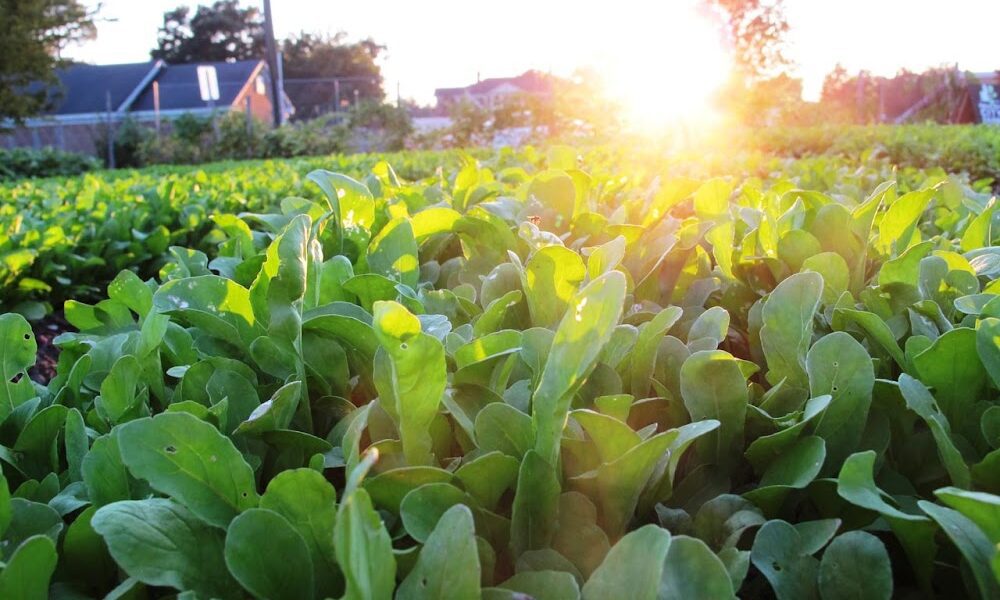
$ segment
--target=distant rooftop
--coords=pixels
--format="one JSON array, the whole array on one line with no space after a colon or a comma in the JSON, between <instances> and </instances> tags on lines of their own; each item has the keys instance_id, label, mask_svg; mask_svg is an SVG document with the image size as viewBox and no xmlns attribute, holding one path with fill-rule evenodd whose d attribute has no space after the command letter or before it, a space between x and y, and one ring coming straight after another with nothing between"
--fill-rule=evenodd
<instances>
[{"instance_id":1,"label":"distant rooftop","mask_svg":"<svg viewBox=\"0 0 1000 600\"><path fill-rule=\"evenodd\" d=\"M535 70L530 70L515 77L501 77L484 79L466 87L438 88L434 94L439 98L452 98L465 95L472 96L485 95L504 85L515 87L524 92L529 93L543 94L552 92L551 76Z\"/></svg>"}]
</instances>

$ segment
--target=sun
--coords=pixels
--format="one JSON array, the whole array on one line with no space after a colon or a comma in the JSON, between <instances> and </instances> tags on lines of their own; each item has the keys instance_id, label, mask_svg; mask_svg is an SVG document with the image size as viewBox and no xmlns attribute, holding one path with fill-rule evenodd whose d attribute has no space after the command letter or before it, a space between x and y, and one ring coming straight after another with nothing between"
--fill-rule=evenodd
<instances>
[{"instance_id":1,"label":"sun","mask_svg":"<svg viewBox=\"0 0 1000 600\"><path fill-rule=\"evenodd\" d=\"M672 1L651 6L632 23L611 35L609 50L596 67L606 83L608 95L624 108L626 121L636 129L655 129L678 125L688 125L715 120L718 115L713 105L713 98L727 81L732 67L731 54L723 42L718 24L694 2Z\"/></svg>"}]
</instances>

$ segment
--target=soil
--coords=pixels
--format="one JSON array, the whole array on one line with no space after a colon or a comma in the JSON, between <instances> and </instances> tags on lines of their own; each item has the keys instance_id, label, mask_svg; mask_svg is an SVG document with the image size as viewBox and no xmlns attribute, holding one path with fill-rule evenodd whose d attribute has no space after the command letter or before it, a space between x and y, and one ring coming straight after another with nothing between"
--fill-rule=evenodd
<instances>
[{"instance_id":1,"label":"soil","mask_svg":"<svg viewBox=\"0 0 1000 600\"><path fill-rule=\"evenodd\" d=\"M32 322L32 327L37 345L36 364L28 370L28 375L35 381L44 385L48 383L55 375L59 352L59 348L54 345L53 340L62 333L69 331L76 331L76 329L66 321L61 310L50 314L38 321Z\"/></svg>"}]
</instances>

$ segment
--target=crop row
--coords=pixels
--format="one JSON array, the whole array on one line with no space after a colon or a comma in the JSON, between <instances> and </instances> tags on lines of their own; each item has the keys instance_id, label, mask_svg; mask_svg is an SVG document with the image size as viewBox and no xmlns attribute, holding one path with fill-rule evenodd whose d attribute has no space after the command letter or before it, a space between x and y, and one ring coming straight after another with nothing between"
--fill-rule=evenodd
<instances>
[{"instance_id":1,"label":"crop row","mask_svg":"<svg viewBox=\"0 0 1000 600\"><path fill-rule=\"evenodd\" d=\"M666 178L640 189L604 164L585 172L575 154L556 148L540 172L528 166L495 171L469 159L448 172L409 183L381 162L362 180L319 169L306 177L315 194L282 199L276 212L214 215L198 248L173 247L154 278L122 270L99 302L66 301L65 317L80 331L61 335L58 375L45 387L27 379L36 348L28 323L16 313L0 317L3 377L0 383L0 526L3 560L0 597L157 597L177 592L186 598L552 598L883 598L914 593L997 597L1000 592L1000 258L997 201L947 178L904 190L893 180L854 196L846 187L806 191L786 181Z\"/></svg>"}]
</instances>

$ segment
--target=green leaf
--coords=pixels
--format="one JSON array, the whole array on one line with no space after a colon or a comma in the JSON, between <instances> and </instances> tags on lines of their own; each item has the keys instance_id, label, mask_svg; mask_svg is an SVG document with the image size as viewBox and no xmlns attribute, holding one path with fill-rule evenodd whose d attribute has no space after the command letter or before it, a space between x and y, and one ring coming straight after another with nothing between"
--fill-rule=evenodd
<instances>
[{"instance_id":1,"label":"green leaf","mask_svg":"<svg viewBox=\"0 0 1000 600\"><path fill-rule=\"evenodd\" d=\"M855 310L844 308L839 308L834 311L834 329L844 329L838 326L838 319L857 325L871 340L880 346L896 363L900 369L906 369L906 359L892 331L878 315L861 310Z\"/></svg>"},{"instance_id":2,"label":"green leaf","mask_svg":"<svg viewBox=\"0 0 1000 600\"><path fill-rule=\"evenodd\" d=\"M517 492L514 498L512 509L510 539L511 548L515 557L527 551L548 547L557 525L560 491L560 485L556 470L534 450L530 450L525 455L520 466L517 483Z\"/></svg>"},{"instance_id":3,"label":"green leaf","mask_svg":"<svg viewBox=\"0 0 1000 600\"><path fill-rule=\"evenodd\" d=\"M285 429L289 427L299 404L302 386L302 381L292 381L275 391L269 400L261 404L235 429L234 434L243 434L260 435L267 432Z\"/></svg>"},{"instance_id":4,"label":"green leaf","mask_svg":"<svg viewBox=\"0 0 1000 600\"><path fill-rule=\"evenodd\" d=\"M148 585L173 587L178 590L192 590L207 597L236 598L237 583L229 575L223 555L224 542L223 532L203 522L184 507L170 500L154 498L145 500L116 502L100 508L91 520L91 525L104 539L113 558L128 575Z\"/></svg>"},{"instance_id":5,"label":"green leaf","mask_svg":"<svg viewBox=\"0 0 1000 600\"><path fill-rule=\"evenodd\" d=\"M892 571L888 553L880 540L871 534L860 531L852 531L839 536L830 544L823 556L819 572L819 587L823 600L845 600L849 599L872 600L891 599L893 589Z\"/></svg>"},{"instance_id":6,"label":"green leaf","mask_svg":"<svg viewBox=\"0 0 1000 600\"><path fill-rule=\"evenodd\" d=\"M961 251L968 252L983 247L991 245L993 234L992 224L995 212L1000 208L1000 203L993 199L985 208L982 212L975 216L966 228L961 238Z\"/></svg>"},{"instance_id":7,"label":"green leaf","mask_svg":"<svg viewBox=\"0 0 1000 600\"><path fill-rule=\"evenodd\" d=\"M0 422L7 418L14 409L35 396L34 388L27 372L28 368L34 365L37 346L29 324L21 315L13 313L0 315L0 342L2 346L0 353L0 365L2 380L0 384Z\"/></svg>"},{"instance_id":8,"label":"green leaf","mask_svg":"<svg viewBox=\"0 0 1000 600\"><path fill-rule=\"evenodd\" d=\"M143 416L148 415L148 407L141 406L141 397L137 396L136 389L141 377L141 367L135 356L125 355L116 361L107 377L101 382L101 393L99 405L112 425Z\"/></svg>"},{"instance_id":9,"label":"green leaf","mask_svg":"<svg viewBox=\"0 0 1000 600\"><path fill-rule=\"evenodd\" d=\"M461 214L450 208L438 206L434 206L421 210L409 218L414 238L419 243L435 235L451 232L456 221L461 218Z\"/></svg>"},{"instance_id":10,"label":"green leaf","mask_svg":"<svg viewBox=\"0 0 1000 600\"><path fill-rule=\"evenodd\" d=\"M56 404L47 407L33 414L17 437L13 450L18 453L20 458L18 463L21 470L30 475L40 478L58 470L58 437L63 428L68 410L65 406Z\"/></svg>"},{"instance_id":11,"label":"green leaf","mask_svg":"<svg viewBox=\"0 0 1000 600\"><path fill-rule=\"evenodd\" d=\"M572 418L581 425L597 448L599 457L603 463L612 462L637 445L642 442L642 438L624 422L609 416L590 410L576 410L571 413Z\"/></svg>"},{"instance_id":12,"label":"green leaf","mask_svg":"<svg viewBox=\"0 0 1000 600\"><path fill-rule=\"evenodd\" d=\"M671 306L662 310L651 320L640 327L638 337L629 355L630 392L637 398L645 398L650 387L657 356L658 347L663 337L680 318L683 312L680 307Z\"/></svg>"},{"instance_id":13,"label":"green leaf","mask_svg":"<svg viewBox=\"0 0 1000 600\"><path fill-rule=\"evenodd\" d=\"M590 279L594 279L618 267L625 255L627 241L624 236L618 236L604 244L593 248L588 258L587 265L587 272Z\"/></svg>"},{"instance_id":14,"label":"green leaf","mask_svg":"<svg viewBox=\"0 0 1000 600\"><path fill-rule=\"evenodd\" d=\"M1000 496L979 492L964 490L953 487L947 487L935 490L935 495L943 502L974 522L988 537L994 543L1000 543Z\"/></svg>"},{"instance_id":15,"label":"green leaf","mask_svg":"<svg viewBox=\"0 0 1000 600\"><path fill-rule=\"evenodd\" d=\"M576 192L572 178L560 170L551 169L539 173L532 179L528 191L529 196L533 197L546 208L555 211L557 216L556 227L565 224L573 217L575 204Z\"/></svg>"},{"instance_id":16,"label":"green leaf","mask_svg":"<svg viewBox=\"0 0 1000 600\"><path fill-rule=\"evenodd\" d=\"M627 597L633 600L657 600L665 564L671 542L671 536L668 531L654 525L647 525L629 533L618 541L611 549L604 561L591 576L582 589L582 599L587 600L603 600L609 598Z\"/></svg>"},{"instance_id":17,"label":"green leaf","mask_svg":"<svg viewBox=\"0 0 1000 600\"><path fill-rule=\"evenodd\" d=\"M875 248L880 252L887 255L898 255L908 248L919 218L935 195L936 188L908 192L893 202L878 224L878 241Z\"/></svg>"},{"instance_id":18,"label":"green leaf","mask_svg":"<svg viewBox=\"0 0 1000 600\"><path fill-rule=\"evenodd\" d=\"M53 542L57 542L64 527L62 518L56 510L48 505L18 497L10 499L11 521L4 535L4 541L0 548L3 552L0 556L3 560L9 560L12 554L22 542L35 535L44 535L50 538Z\"/></svg>"},{"instance_id":19,"label":"green leaf","mask_svg":"<svg viewBox=\"0 0 1000 600\"><path fill-rule=\"evenodd\" d=\"M876 512L885 518L902 545L922 586L930 590L930 575L937 548L934 539L936 528L930 520L923 516L904 512L886 502L884 492L875 485L873 471L876 455L875 451L867 451L853 454L845 460L838 477L837 494L854 505Z\"/></svg>"},{"instance_id":20,"label":"green leaf","mask_svg":"<svg viewBox=\"0 0 1000 600\"><path fill-rule=\"evenodd\" d=\"M763 524L765 520L759 509L746 499L735 495L723 493L715 496L702 504L694 517L693 526L694 534L715 549L724 549L730 547L735 547L746 530Z\"/></svg>"},{"instance_id":21,"label":"green leaf","mask_svg":"<svg viewBox=\"0 0 1000 600\"><path fill-rule=\"evenodd\" d=\"M464 503L468 504L466 494L455 486L448 483L430 483L421 486L409 492L403 499L400 505L400 515L404 526L408 534L417 541L422 543L426 542L442 516L453 506Z\"/></svg>"},{"instance_id":22,"label":"green leaf","mask_svg":"<svg viewBox=\"0 0 1000 600\"><path fill-rule=\"evenodd\" d=\"M949 423L937 407L934 398L922 383L906 374L901 374L899 381L899 387L908 407L920 416L927 424L935 441L939 456L949 475L953 484L965 488L971 487L971 476L970 471L961 454L955 446L951 438Z\"/></svg>"},{"instance_id":23,"label":"green leaf","mask_svg":"<svg viewBox=\"0 0 1000 600\"><path fill-rule=\"evenodd\" d=\"M367 259L369 268L372 272L409 286L415 288L419 282L420 263L417 256L418 250L417 243L414 232L409 220L404 218L396 218L389 222L370 243L367 250Z\"/></svg>"},{"instance_id":24,"label":"green leaf","mask_svg":"<svg viewBox=\"0 0 1000 600\"><path fill-rule=\"evenodd\" d=\"M681 535L672 537L663 568L661 585L657 598L663 600L709 600L735 598L732 584L725 566L706 544L699 539Z\"/></svg>"},{"instance_id":25,"label":"green leaf","mask_svg":"<svg viewBox=\"0 0 1000 600\"><path fill-rule=\"evenodd\" d=\"M530 417L512 406L501 402L493 402L488 404L477 414L474 427L477 445L482 452L489 452L498 451L518 459L522 458L527 451L531 449L535 440Z\"/></svg>"},{"instance_id":26,"label":"green leaf","mask_svg":"<svg viewBox=\"0 0 1000 600\"><path fill-rule=\"evenodd\" d=\"M599 468L572 479L572 484L586 491L596 502L601 509L603 526L610 536L614 537L623 533L626 526L632 518L642 491L651 477L658 463L680 434L679 430L674 429L654 436L635 446L615 461L603 464Z\"/></svg>"},{"instance_id":27,"label":"green leaf","mask_svg":"<svg viewBox=\"0 0 1000 600\"><path fill-rule=\"evenodd\" d=\"M89 450L90 444L82 414L74 408L67 411L64 429L64 440L67 463L67 474L70 481L82 481L82 462Z\"/></svg>"},{"instance_id":28,"label":"green leaf","mask_svg":"<svg viewBox=\"0 0 1000 600\"><path fill-rule=\"evenodd\" d=\"M427 483L444 483L451 482L455 476L450 472L436 467L402 467L385 471L364 481L364 486L373 500L379 507L398 513L402 500L407 493Z\"/></svg>"},{"instance_id":29,"label":"green leaf","mask_svg":"<svg viewBox=\"0 0 1000 600\"><path fill-rule=\"evenodd\" d=\"M134 273L128 270L122 270L108 286L108 297L124 304L141 318L145 318L153 306L153 294L149 287Z\"/></svg>"},{"instance_id":30,"label":"green leaf","mask_svg":"<svg viewBox=\"0 0 1000 600\"><path fill-rule=\"evenodd\" d=\"M549 355L533 398L533 418L536 434L536 447L542 459L550 464L557 463L561 435L566 420L572 393L578 387L593 368L604 346L609 340L622 312L626 286L624 275L617 271L612 271L594 280L578 293L557 328Z\"/></svg>"},{"instance_id":31,"label":"green leaf","mask_svg":"<svg viewBox=\"0 0 1000 600\"><path fill-rule=\"evenodd\" d=\"M763 326L760 332L761 343L768 365L767 379L773 386L785 379L789 386L806 389L808 385L805 360L812 338L814 316L819 304L823 288L823 279L818 273L805 272L793 275L780 283L769 295L763 306Z\"/></svg>"},{"instance_id":32,"label":"green leaf","mask_svg":"<svg viewBox=\"0 0 1000 600\"><path fill-rule=\"evenodd\" d=\"M993 598L1000 597L1000 583L995 576L992 569L992 563L997 551L996 547L974 523L957 511L922 500L917 505L941 526L943 531L959 550L969 567L977 586L981 598Z\"/></svg>"},{"instance_id":33,"label":"green leaf","mask_svg":"<svg viewBox=\"0 0 1000 600\"><path fill-rule=\"evenodd\" d=\"M291 524L278 513L263 508L250 508L233 519L227 530L224 550L225 562L229 570L242 586L256 597L268 600L293 599L313 599L313 565L306 542Z\"/></svg>"},{"instance_id":34,"label":"green leaf","mask_svg":"<svg viewBox=\"0 0 1000 600\"><path fill-rule=\"evenodd\" d=\"M697 189L694 196L694 206L697 216L704 220L717 220L721 217L728 214L729 208L729 200L733 190L733 184L721 178L716 178L706 182Z\"/></svg>"},{"instance_id":35,"label":"green leaf","mask_svg":"<svg viewBox=\"0 0 1000 600\"><path fill-rule=\"evenodd\" d=\"M229 342L241 340L248 345L255 336L256 319L250 297L250 291L231 280L211 274L169 281L160 287L154 295L154 306L157 311L175 315L213 336Z\"/></svg>"},{"instance_id":36,"label":"green leaf","mask_svg":"<svg viewBox=\"0 0 1000 600\"><path fill-rule=\"evenodd\" d=\"M580 596L580 590L576 580L570 573L559 571L548 570L546 571L527 571L521 572L501 583L499 587L526 595L537 600L578 600Z\"/></svg>"},{"instance_id":37,"label":"green leaf","mask_svg":"<svg viewBox=\"0 0 1000 600\"><path fill-rule=\"evenodd\" d=\"M0 538L3 537L11 523L13 515L13 510L11 504L11 495L7 480L0 471Z\"/></svg>"},{"instance_id":38,"label":"green leaf","mask_svg":"<svg viewBox=\"0 0 1000 600\"><path fill-rule=\"evenodd\" d=\"M850 270L848 265L841 255L835 252L824 252L806 258L802 265L802 270L816 272L822 275L824 283L822 297L823 303L828 305L835 304L837 300L848 288L850 284Z\"/></svg>"},{"instance_id":39,"label":"green leaf","mask_svg":"<svg viewBox=\"0 0 1000 600\"><path fill-rule=\"evenodd\" d=\"M987 375L977 351L977 335L974 329L960 327L947 332L938 337L931 346L913 358L913 363L923 383L934 388L943 413L956 428L960 428L972 410L972 406L980 391L986 383Z\"/></svg>"},{"instance_id":40,"label":"green leaf","mask_svg":"<svg viewBox=\"0 0 1000 600\"><path fill-rule=\"evenodd\" d=\"M1000 387L1000 318L991 317L981 320L976 331L976 347L979 357L995 386Z\"/></svg>"},{"instance_id":41,"label":"green leaf","mask_svg":"<svg viewBox=\"0 0 1000 600\"><path fill-rule=\"evenodd\" d=\"M810 348L806 360L810 394L814 397L830 394L830 404L818 419L813 427L813 433L826 440L827 462L834 469L858 446L867 421L875 379L874 367L870 356L863 346L847 333L834 332L825 336Z\"/></svg>"},{"instance_id":42,"label":"green leaf","mask_svg":"<svg viewBox=\"0 0 1000 600\"><path fill-rule=\"evenodd\" d=\"M164 413L155 417L136 420L122 426L118 434L122 457L127 467L135 477L147 480L153 488L172 496L205 521L218 527L226 528L233 517L244 510L257 506L258 498L255 488L253 471L230 440L221 434L211 425L187 413Z\"/></svg>"},{"instance_id":43,"label":"green leaf","mask_svg":"<svg viewBox=\"0 0 1000 600\"><path fill-rule=\"evenodd\" d=\"M334 532L337 561L345 574L346 588L345 598L355 599L391 600L395 585L396 563L392 548L392 542L384 525L372 506L369 496L363 489L357 489L345 497L338 511Z\"/></svg>"},{"instance_id":44,"label":"green leaf","mask_svg":"<svg viewBox=\"0 0 1000 600\"><path fill-rule=\"evenodd\" d=\"M7 600L35 600L49 597L49 582L56 568L57 556L55 543L49 537L38 535L29 538L19 545L0 574L0 598Z\"/></svg>"},{"instance_id":45,"label":"green leaf","mask_svg":"<svg viewBox=\"0 0 1000 600\"><path fill-rule=\"evenodd\" d=\"M111 556L103 539L92 527L91 521L98 508L90 506L77 516L69 527L63 540L62 557L70 576L77 580L85 582L96 588L105 588L112 582L117 580L118 567Z\"/></svg>"},{"instance_id":46,"label":"green leaf","mask_svg":"<svg viewBox=\"0 0 1000 600\"><path fill-rule=\"evenodd\" d=\"M817 577L819 563L804 546L797 530L787 522L779 520L772 520L764 524L756 534L751 552L751 560L754 565L767 579L779 600L792 600L817 598Z\"/></svg>"},{"instance_id":47,"label":"green leaf","mask_svg":"<svg viewBox=\"0 0 1000 600\"><path fill-rule=\"evenodd\" d=\"M341 585L341 579L336 562L336 552L334 542L334 531L337 511L336 491L320 472L306 468L284 470L272 479L260 499L260 508L270 510L284 517L304 540L309 550L317 594L321 597L334 596Z\"/></svg>"},{"instance_id":48,"label":"green leaf","mask_svg":"<svg viewBox=\"0 0 1000 600\"><path fill-rule=\"evenodd\" d=\"M564 315L586 274L586 269L580 256L575 252L563 246L546 246L533 254L525 265L523 273L523 284L532 324L536 326L550 328L559 323L560 318Z\"/></svg>"},{"instance_id":49,"label":"green leaf","mask_svg":"<svg viewBox=\"0 0 1000 600\"><path fill-rule=\"evenodd\" d=\"M577 492L566 492L559 496L558 527L552 542L552 548L567 559L581 575L581 582L593 572L601 563L610 549L610 545L606 533L597 523L597 508L586 495ZM555 567L557 571L565 569Z\"/></svg>"},{"instance_id":50,"label":"green leaf","mask_svg":"<svg viewBox=\"0 0 1000 600\"><path fill-rule=\"evenodd\" d=\"M374 330L389 359L388 381L383 377L377 377L376 384L380 394L382 405L398 423L404 453L410 466L434 464L430 426L436 416L446 385L446 368L444 348L438 339L421 331L420 321L399 303L379 301L374 304Z\"/></svg>"},{"instance_id":51,"label":"green leaf","mask_svg":"<svg viewBox=\"0 0 1000 600\"><path fill-rule=\"evenodd\" d=\"M696 352L682 364L680 371L680 385L685 407L693 422L711 419L720 421L720 428L698 442L700 455L705 461L724 465L733 463L743 447L744 427L749 396L746 380L738 362L727 352L716 350Z\"/></svg>"},{"instance_id":52,"label":"green leaf","mask_svg":"<svg viewBox=\"0 0 1000 600\"><path fill-rule=\"evenodd\" d=\"M465 505L456 505L443 514L421 550L417 563L400 585L396 598L403 600L410 599L471 600L480 598L480 566L472 513Z\"/></svg>"},{"instance_id":53,"label":"green leaf","mask_svg":"<svg viewBox=\"0 0 1000 600\"><path fill-rule=\"evenodd\" d=\"M776 514L780 508L781 504L792 489L802 489L812 482L820 472L826 457L825 443L822 438L815 436L806 436L789 448L768 467L761 478L757 489L746 493L745 497L759 506L767 514Z\"/></svg>"},{"instance_id":54,"label":"green leaf","mask_svg":"<svg viewBox=\"0 0 1000 600\"><path fill-rule=\"evenodd\" d=\"M513 486L518 476L519 464L517 459L497 451L485 453L463 464L455 471L455 475L461 482L463 487L485 508L491 510L496 506L504 492Z\"/></svg>"}]
</instances>

